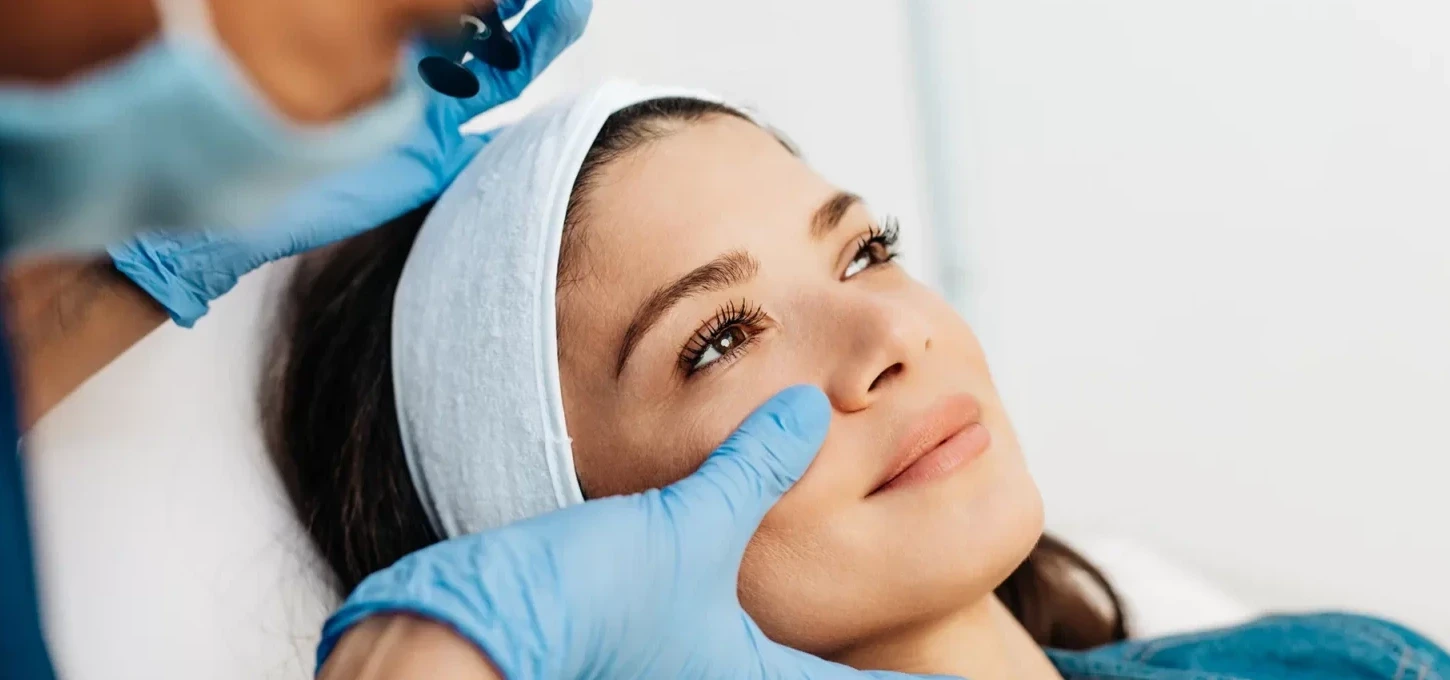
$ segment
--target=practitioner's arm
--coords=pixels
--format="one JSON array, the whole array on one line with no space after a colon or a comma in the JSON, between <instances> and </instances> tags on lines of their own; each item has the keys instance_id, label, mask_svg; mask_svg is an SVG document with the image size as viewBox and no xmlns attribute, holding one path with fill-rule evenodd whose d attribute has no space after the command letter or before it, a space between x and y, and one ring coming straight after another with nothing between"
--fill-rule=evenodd
<instances>
[{"instance_id":1,"label":"practitioner's arm","mask_svg":"<svg viewBox=\"0 0 1450 680\"><path fill-rule=\"evenodd\" d=\"M7 319L13 356L19 380L22 431L26 430L77 387L166 320L166 313L155 301L112 267L109 257L47 257L10 263L4 271Z\"/></svg>"},{"instance_id":2,"label":"practitioner's arm","mask_svg":"<svg viewBox=\"0 0 1450 680\"><path fill-rule=\"evenodd\" d=\"M582 33L592 6L589 0L542 0L524 15L513 32L523 51L521 68L501 74L478 60L468 62L484 83L483 91L466 101L436 95L428 102L428 112L410 140L373 162L303 187L267 223L251 230L154 233L109 248L110 256L78 260L44 259L6 267L12 316L22 328L16 342L24 393L23 427L27 428L79 385L171 316L181 326L190 326L206 313L212 301L229 291L241 277L267 263L340 240L385 223L435 198L489 138L460 135L459 125L515 97ZM502 16L509 19L523 10L524 0L493 2ZM417 9L430 2L392 3ZM266 53L260 43L245 54ZM430 3L436 7L449 7L451 0Z\"/></svg>"},{"instance_id":3,"label":"practitioner's arm","mask_svg":"<svg viewBox=\"0 0 1450 680\"><path fill-rule=\"evenodd\" d=\"M521 50L522 65L514 71L499 72L477 58L465 64L478 76L483 90L471 98L457 99L434 93L429 96L421 123L408 140L375 160L303 187L262 224L251 230L150 234L109 249L119 269L155 298L178 325L189 326L206 313L211 301L230 290L242 276L267 263L348 238L388 222L437 198L490 138L486 135L461 135L460 126L488 110L512 100L566 48L581 35L592 7L591 0L540 0L520 18L512 33ZM509 20L524 10L525 0L501 0L495 4L501 16ZM416 59L421 52L414 50L409 58Z\"/></svg>"}]
</instances>

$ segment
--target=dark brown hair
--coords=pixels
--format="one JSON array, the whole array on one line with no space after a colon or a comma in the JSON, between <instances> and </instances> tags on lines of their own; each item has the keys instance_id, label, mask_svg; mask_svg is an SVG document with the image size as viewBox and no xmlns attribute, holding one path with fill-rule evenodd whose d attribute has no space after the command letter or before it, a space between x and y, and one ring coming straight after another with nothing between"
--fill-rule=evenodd
<instances>
[{"instance_id":1,"label":"dark brown hair","mask_svg":"<svg viewBox=\"0 0 1450 680\"><path fill-rule=\"evenodd\" d=\"M362 235L301 259L285 292L261 399L269 448L299 516L332 571L339 591L349 591L368 575L418 549L439 541L415 492L404 456L394 405L391 359L391 305L406 257L431 205L426 205ZM1080 650L1125 638L1125 619L1116 593L1096 567L1056 539L1044 536L1026 559L995 593L1040 645ZM636 104L611 115L586 156L569 201L558 285L566 286L582 243L579 224L587 220L585 200L604 165L684 124L714 116L742 116L720 104L685 98L665 98Z\"/></svg>"}]
</instances>

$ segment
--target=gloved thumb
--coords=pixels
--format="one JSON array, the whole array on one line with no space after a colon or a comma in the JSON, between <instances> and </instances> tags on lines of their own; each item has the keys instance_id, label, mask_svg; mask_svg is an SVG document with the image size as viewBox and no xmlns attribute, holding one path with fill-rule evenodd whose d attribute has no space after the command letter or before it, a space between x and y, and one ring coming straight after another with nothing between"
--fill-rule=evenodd
<instances>
[{"instance_id":1,"label":"gloved thumb","mask_svg":"<svg viewBox=\"0 0 1450 680\"><path fill-rule=\"evenodd\" d=\"M803 474L824 442L831 418L831 407L825 395L815 386L788 387L753 412L727 440L709 456L697 472L661 491L662 499L678 522L687 525L676 528L683 535L707 536L712 543L729 545L736 564L763 517L774 504Z\"/></svg>"}]
</instances>

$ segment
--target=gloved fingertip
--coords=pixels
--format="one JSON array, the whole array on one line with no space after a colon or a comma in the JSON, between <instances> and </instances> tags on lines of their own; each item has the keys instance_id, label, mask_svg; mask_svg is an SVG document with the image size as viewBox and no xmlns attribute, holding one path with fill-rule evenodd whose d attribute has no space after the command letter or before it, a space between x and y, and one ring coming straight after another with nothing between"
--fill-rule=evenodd
<instances>
[{"instance_id":1,"label":"gloved fingertip","mask_svg":"<svg viewBox=\"0 0 1450 680\"><path fill-rule=\"evenodd\" d=\"M542 0L531 9L516 30L523 30L527 27L532 33L542 29L564 38L571 42L582 33L592 12L593 0Z\"/></svg>"},{"instance_id":2,"label":"gloved fingertip","mask_svg":"<svg viewBox=\"0 0 1450 680\"><path fill-rule=\"evenodd\" d=\"M829 400L819 388L813 385L796 385L782 390L753 414L750 420L760 417L767 418L782 431L799 439L811 449L818 448L824 441L831 420L832 410Z\"/></svg>"},{"instance_id":3,"label":"gloved fingertip","mask_svg":"<svg viewBox=\"0 0 1450 680\"><path fill-rule=\"evenodd\" d=\"M495 0L494 7L501 19L507 20L515 16L521 12L527 4L527 0Z\"/></svg>"},{"instance_id":4,"label":"gloved fingertip","mask_svg":"<svg viewBox=\"0 0 1450 680\"><path fill-rule=\"evenodd\" d=\"M743 464L758 475L760 489L768 499L780 496L803 475L824 442L831 418L831 408L824 394L814 386L802 385L788 388L778 393L746 418L732 436L717 450L716 455L725 454L738 460L730 466Z\"/></svg>"},{"instance_id":5,"label":"gloved fingertip","mask_svg":"<svg viewBox=\"0 0 1450 680\"><path fill-rule=\"evenodd\" d=\"M446 153L440 165L441 172L445 185L451 183L468 165L479 152L496 135L495 130L479 134L462 134L457 145Z\"/></svg>"},{"instance_id":6,"label":"gloved fingertip","mask_svg":"<svg viewBox=\"0 0 1450 680\"><path fill-rule=\"evenodd\" d=\"M546 67L567 47L573 43L582 35L592 12L592 2L588 0L543 0L530 10L515 29L514 34L530 71L536 75Z\"/></svg>"},{"instance_id":7,"label":"gloved fingertip","mask_svg":"<svg viewBox=\"0 0 1450 680\"><path fill-rule=\"evenodd\" d=\"M552 0L557 7L554 12L556 19L566 30L573 40L582 34L592 12L593 5L592 0Z\"/></svg>"},{"instance_id":8,"label":"gloved fingertip","mask_svg":"<svg viewBox=\"0 0 1450 680\"><path fill-rule=\"evenodd\" d=\"M830 406L823 393L811 386L798 386L783 390L754 411L705 461L695 473L663 490L663 496L704 511L694 512L694 516L725 521L731 530L715 530L714 535L739 534L737 550L742 551L761 519L782 495L800 479L819 450L829 426Z\"/></svg>"}]
</instances>

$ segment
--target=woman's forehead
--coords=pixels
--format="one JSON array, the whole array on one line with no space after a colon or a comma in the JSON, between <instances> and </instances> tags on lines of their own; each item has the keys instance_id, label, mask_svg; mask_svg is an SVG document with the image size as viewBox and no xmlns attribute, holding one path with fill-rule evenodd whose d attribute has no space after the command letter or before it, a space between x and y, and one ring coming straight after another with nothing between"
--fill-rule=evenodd
<instances>
[{"instance_id":1,"label":"woman's forehead","mask_svg":"<svg viewBox=\"0 0 1450 680\"><path fill-rule=\"evenodd\" d=\"M799 158L787 151L771 133L745 120L718 115L705 121L690 124L605 167L589 201L588 216L581 226L590 242L589 257L614 259L645 247L660 254L659 260L687 268L718 255L721 250L765 247L784 238L805 237L811 213L836 190Z\"/></svg>"}]
</instances>

